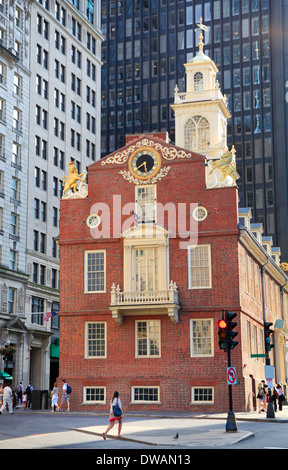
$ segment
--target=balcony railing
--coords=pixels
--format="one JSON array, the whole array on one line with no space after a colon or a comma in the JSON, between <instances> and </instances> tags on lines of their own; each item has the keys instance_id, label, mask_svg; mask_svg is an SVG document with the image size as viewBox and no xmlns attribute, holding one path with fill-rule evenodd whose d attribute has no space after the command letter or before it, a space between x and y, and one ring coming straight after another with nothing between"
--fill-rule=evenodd
<instances>
[{"instance_id":1,"label":"balcony railing","mask_svg":"<svg viewBox=\"0 0 288 470\"><path fill-rule=\"evenodd\" d=\"M206 100L219 100L223 99L226 100L226 97L223 97L221 90L216 88L217 89L209 90L199 90L192 92L188 92L180 93L176 90L174 94L174 103L177 104L185 102L201 101Z\"/></svg>"},{"instance_id":2,"label":"balcony railing","mask_svg":"<svg viewBox=\"0 0 288 470\"><path fill-rule=\"evenodd\" d=\"M116 288L114 282L111 289L111 302L110 309L112 312L112 316L116 321L117 323L122 324L122 315L133 314L141 313L145 312L145 308L155 308L160 307L162 309L161 313L168 313L171 319L174 323L178 323L178 311L180 308L178 297L178 289L176 284L171 281L168 289L164 290L132 291L121 291L119 284Z\"/></svg>"}]
</instances>

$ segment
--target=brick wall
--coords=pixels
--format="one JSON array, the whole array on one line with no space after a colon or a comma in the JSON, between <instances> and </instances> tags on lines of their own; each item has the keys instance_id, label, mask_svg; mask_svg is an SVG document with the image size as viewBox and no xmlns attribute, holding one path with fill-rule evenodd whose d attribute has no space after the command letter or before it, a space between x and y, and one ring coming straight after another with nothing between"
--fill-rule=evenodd
<instances>
[{"instance_id":1,"label":"brick wall","mask_svg":"<svg viewBox=\"0 0 288 470\"><path fill-rule=\"evenodd\" d=\"M85 222L95 203L104 202L110 207L110 214L102 213L103 222L110 215L109 228L113 234L113 195L121 195L121 207L128 203L134 203L135 185L124 180L118 171L129 168L127 163L122 165L102 165L102 161L94 163L89 169L89 194L87 199L61 200L60 241L60 378L65 377L74 390L71 399L72 409L84 409L103 410L103 405L83 405L83 386L106 386L107 404L116 389L120 391L123 405L126 410L150 409L229 411L228 390L226 377L227 355L218 348L217 320L221 317L222 307L239 312L238 331L242 331L240 309L239 270L242 278L242 264L239 249L237 221L237 188L206 190L205 181L205 161L203 157L196 155L189 159L163 160L163 166L171 166L170 174L157 183L157 200L164 205L172 202L176 205L187 203L186 228L190 227L190 203L198 203L207 209L208 217L198 225L198 243L211 243L212 278L212 289L188 289L188 273L187 250L179 248L179 243L185 241L177 232L174 237L169 239L169 278L177 283L181 307L178 324L173 324L167 315L151 314L124 317L122 327L116 324L109 309L112 283L123 288L123 241L120 237L104 239L93 238ZM161 320L161 358L135 358L135 320L155 319ZM84 251L96 249L106 250L107 261L106 294L84 294ZM214 355L210 357L190 357L190 321L194 318L212 318L214 325ZM85 322L107 321L107 359L84 359ZM234 411L244 411L246 406L245 386L242 374L242 335L238 334L239 345L233 352L233 366L237 367L241 383L232 389L237 396ZM131 405L131 386L160 386L160 404ZM191 405L191 386L214 388L214 405ZM131 217L129 213L121 217L121 223ZM167 213L164 220L164 227L168 227ZM119 210L116 204L115 211Z\"/></svg>"}]
</instances>

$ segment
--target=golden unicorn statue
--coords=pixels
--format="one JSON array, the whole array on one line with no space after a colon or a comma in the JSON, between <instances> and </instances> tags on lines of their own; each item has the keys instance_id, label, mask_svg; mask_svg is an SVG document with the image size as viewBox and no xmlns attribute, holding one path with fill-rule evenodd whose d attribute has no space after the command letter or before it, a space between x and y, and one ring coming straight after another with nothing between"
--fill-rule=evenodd
<instances>
[{"instance_id":1,"label":"golden unicorn statue","mask_svg":"<svg viewBox=\"0 0 288 470\"><path fill-rule=\"evenodd\" d=\"M234 154L228 150L219 158L221 159L213 161L210 161L210 170L209 174L212 174L213 170L218 169L221 171L223 178L219 181L224 181L227 176L228 176L232 177L233 181L234 184L236 180L240 178L240 176L236 170L236 164L233 157Z\"/></svg>"},{"instance_id":2,"label":"golden unicorn statue","mask_svg":"<svg viewBox=\"0 0 288 470\"><path fill-rule=\"evenodd\" d=\"M77 168L74 162L71 161L69 164L69 172L68 179L66 175L62 178L63 182L62 184L64 187L63 194L63 198L66 197L66 192L70 189L72 189L74 193L76 193L78 188L77 189L78 181L85 182L86 177L86 173L81 173L79 176Z\"/></svg>"}]
</instances>

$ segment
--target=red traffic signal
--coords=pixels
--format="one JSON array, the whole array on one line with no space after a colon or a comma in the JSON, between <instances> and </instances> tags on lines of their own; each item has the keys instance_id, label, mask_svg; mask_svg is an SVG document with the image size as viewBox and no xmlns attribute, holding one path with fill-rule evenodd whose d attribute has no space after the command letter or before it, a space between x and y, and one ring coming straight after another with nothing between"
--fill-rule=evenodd
<instances>
[{"instance_id":1,"label":"red traffic signal","mask_svg":"<svg viewBox=\"0 0 288 470\"><path fill-rule=\"evenodd\" d=\"M225 329L227 326L227 322L223 319L219 320L218 321L218 327L221 329Z\"/></svg>"},{"instance_id":2,"label":"red traffic signal","mask_svg":"<svg viewBox=\"0 0 288 470\"><path fill-rule=\"evenodd\" d=\"M223 319L221 319L217 321L218 327L219 345L220 349L226 350L228 346L228 323Z\"/></svg>"}]
</instances>

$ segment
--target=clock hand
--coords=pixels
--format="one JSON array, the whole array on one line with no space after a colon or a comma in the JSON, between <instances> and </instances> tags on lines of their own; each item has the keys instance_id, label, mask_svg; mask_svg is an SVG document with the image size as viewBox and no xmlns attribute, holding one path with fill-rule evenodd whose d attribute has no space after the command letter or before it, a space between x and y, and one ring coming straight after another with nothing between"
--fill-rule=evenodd
<instances>
[{"instance_id":1,"label":"clock hand","mask_svg":"<svg viewBox=\"0 0 288 470\"><path fill-rule=\"evenodd\" d=\"M147 167L146 162L145 160L142 164L137 167L136 167L138 171L144 164L145 168L145 172L147 172Z\"/></svg>"}]
</instances>

